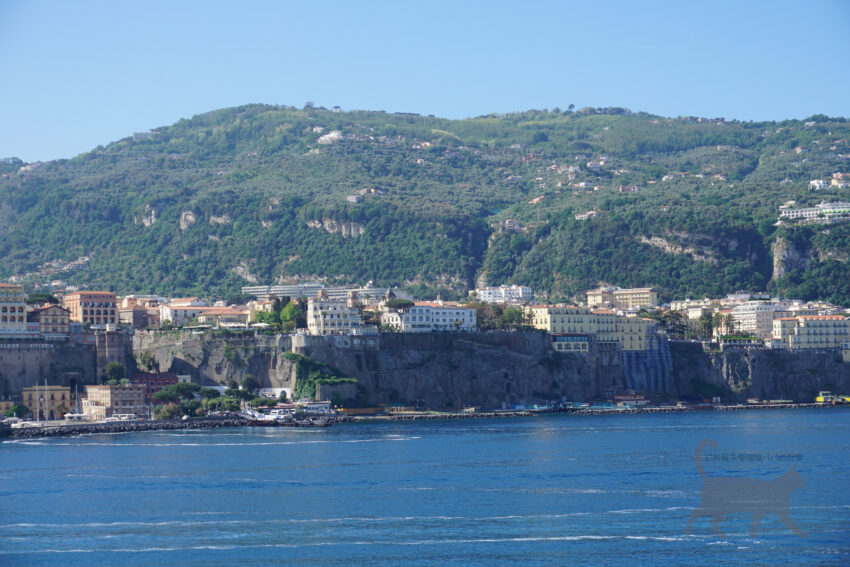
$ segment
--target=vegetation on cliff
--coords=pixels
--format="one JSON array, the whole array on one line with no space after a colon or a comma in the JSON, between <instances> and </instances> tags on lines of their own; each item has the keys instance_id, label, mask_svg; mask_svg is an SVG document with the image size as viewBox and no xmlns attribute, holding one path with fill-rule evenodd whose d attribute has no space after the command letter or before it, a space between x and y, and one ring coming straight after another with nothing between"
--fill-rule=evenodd
<instances>
[{"instance_id":1,"label":"vegetation on cliff","mask_svg":"<svg viewBox=\"0 0 850 567\"><path fill-rule=\"evenodd\" d=\"M128 292L234 295L243 285L317 277L332 282L406 286L424 295L461 294L478 282L526 284L553 298L565 297L604 281L623 286L655 285L664 297L714 295L742 288L764 288L772 280L771 243L779 204L794 198L800 205L846 197L837 188L809 191L808 180L848 171L850 127L845 120L816 115L804 121L748 122L660 117L621 109L537 110L456 120L406 114L250 105L207 113L97 148L74 158L23 169L15 160L0 173L0 278L29 273L39 282L57 269L48 262L88 257L61 276L71 282ZM818 256L806 267L770 284L774 290L850 303L850 290L835 285L834 278L847 279L847 232L813 229L807 238L815 248L835 252ZM498 228L505 219L516 220L520 228ZM579 221L575 216L591 211L598 214Z\"/></svg>"},{"instance_id":2,"label":"vegetation on cliff","mask_svg":"<svg viewBox=\"0 0 850 567\"><path fill-rule=\"evenodd\" d=\"M349 383L357 385L357 378L347 376L340 370L326 363L317 361L309 357L290 352L285 352L284 357L296 365L296 379L293 397L297 400L304 398L311 400L315 399L318 385L322 384L331 385L336 385Z\"/></svg>"}]
</instances>

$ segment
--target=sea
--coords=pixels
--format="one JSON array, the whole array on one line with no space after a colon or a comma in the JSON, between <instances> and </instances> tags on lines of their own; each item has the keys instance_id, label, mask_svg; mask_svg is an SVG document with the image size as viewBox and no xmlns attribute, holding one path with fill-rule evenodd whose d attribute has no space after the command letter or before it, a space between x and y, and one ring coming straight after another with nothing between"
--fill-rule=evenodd
<instances>
[{"instance_id":1,"label":"sea","mask_svg":"<svg viewBox=\"0 0 850 567\"><path fill-rule=\"evenodd\" d=\"M581 416L558 414L537 417L349 423L326 428L246 428L138 433L0 442L0 565L118 565L306 565L317 566L382 565L850 565L850 409L799 409L789 410ZM755 502L741 504L713 491L703 503L703 491L716 476L746 481ZM688 522L694 510L713 503L730 513L717 519L717 534L709 516L695 518L688 534ZM702 452L703 479L695 463L696 447L706 439L716 442ZM767 512L751 534L751 506ZM793 486L782 481L792 476L802 481Z\"/></svg>"}]
</instances>

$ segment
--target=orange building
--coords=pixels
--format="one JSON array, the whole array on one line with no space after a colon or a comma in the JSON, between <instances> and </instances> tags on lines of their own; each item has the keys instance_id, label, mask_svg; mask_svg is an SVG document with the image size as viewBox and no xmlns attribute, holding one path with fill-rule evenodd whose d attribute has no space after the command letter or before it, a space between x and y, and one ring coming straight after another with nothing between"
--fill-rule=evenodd
<instances>
[{"instance_id":1,"label":"orange building","mask_svg":"<svg viewBox=\"0 0 850 567\"><path fill-rule=\"evenodd\" d=\"M70 321L97 325L114 324L119 323L115 293L103 291L80 291L65 295L64 300L64 307L70 311Z\"/></svg>"}]
</instances>

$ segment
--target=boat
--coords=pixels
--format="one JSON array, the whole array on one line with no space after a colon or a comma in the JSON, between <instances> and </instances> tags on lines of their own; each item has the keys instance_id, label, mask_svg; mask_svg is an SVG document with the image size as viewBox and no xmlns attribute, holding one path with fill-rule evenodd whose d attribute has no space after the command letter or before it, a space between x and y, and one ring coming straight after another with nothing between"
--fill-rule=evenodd
<instances>
[{"instance_id":1,"label":"boat","mask_svg":"<svg viewBox=\"0 0 850 567\"><path fill-rule=\"evenodd\" d=\"M837 399L835 395L833 395L831 391L820 391L815 398L815 402L821 404L832 404L836 403Z\"/></svg>"}]
</instances>

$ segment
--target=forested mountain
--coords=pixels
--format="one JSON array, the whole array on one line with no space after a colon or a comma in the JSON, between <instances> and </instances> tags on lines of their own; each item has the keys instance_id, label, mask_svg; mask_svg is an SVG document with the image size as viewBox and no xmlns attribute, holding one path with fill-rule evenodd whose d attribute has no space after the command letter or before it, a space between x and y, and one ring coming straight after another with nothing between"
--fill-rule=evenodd
<instances>
[{"instance_id":1,"label":"forested mountain","mask_svg":"<svg viewBox=\"0 0 850 567\"><path fill-rule=\"evenodd\" d=\"M850 226L775 227L780 204L793 199L801 206L827 200L848 200L849 189L809 189L810 180L850 172L850 125L845 120L813 115L805 121L750 123L688 117L666 118L619 109L540 110L456 120L407 114L251 105L207 113L103 146L69 160L27 165L15 159L0 160L0 279L23 273L31 283L59 279L122 292L231 295L250 282L268 283L319 278L331 283L402 285L425 296L462 294L476 284L524 283L553 299L567 298L602 281L623 286L658 286L664 298L721 294L738 289L770 289L783 295L828 299L850 306ZM58 272L62 264L80 257L90 258ZM576 220L591 210L597 215Z\"/></svg>"}]
</instances>

